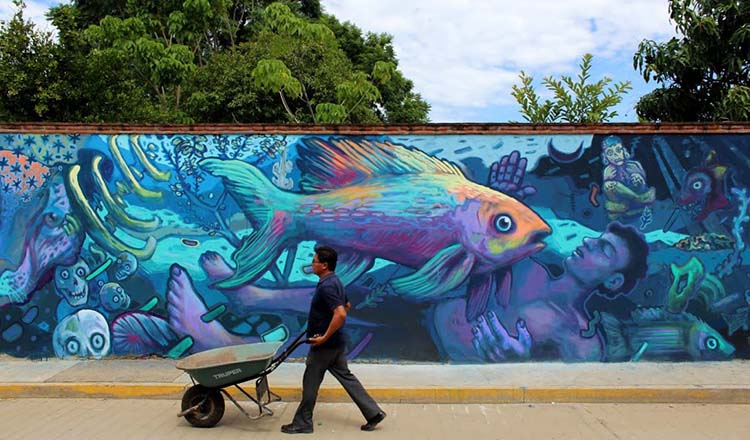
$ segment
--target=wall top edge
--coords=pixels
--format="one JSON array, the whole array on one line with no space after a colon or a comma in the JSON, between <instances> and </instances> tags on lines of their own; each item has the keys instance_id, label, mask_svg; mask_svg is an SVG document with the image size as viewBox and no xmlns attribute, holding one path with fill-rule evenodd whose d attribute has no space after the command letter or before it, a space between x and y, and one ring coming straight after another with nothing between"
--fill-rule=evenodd
<instances>
[{"instance_id":1,"label":"wall top edge","mask_svg":"<svg viewBox=\"0 0 750 440\"><path fill-rule=\"evenodd\" d=\"M170 134L254 133L299 134L383 135L406 134L438 135L453 134L485 134L489 135L520 134L572 134L585 133L652 134L737 133L750 133L750 123L729 122L723 123L665 123L661 124L623 123L591 124L563 124L469 123L362 125L248 124L205 124L183 125L119 124L113 123L95 124L38 122L23 122L19 123L0 123L0 133L19 132L50 133L103 134L139 134L143 133Z\"/></svg>"}]
</instances>

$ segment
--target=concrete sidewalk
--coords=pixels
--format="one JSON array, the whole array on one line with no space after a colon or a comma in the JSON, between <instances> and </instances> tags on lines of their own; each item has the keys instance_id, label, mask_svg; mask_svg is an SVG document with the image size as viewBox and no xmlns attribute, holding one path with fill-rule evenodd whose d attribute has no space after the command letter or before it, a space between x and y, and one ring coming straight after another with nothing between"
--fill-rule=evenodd
<instances>
[{"instance_id":1,"label":"concrete sidewalk","mask_svg":"<svg viewBox=\"0 0 750 440\"><path fill-rule=\"evenodd\" d=\"M584 363L575 364L555 363L526 363L482 365L424 364L350 364L351 369L378 401L396 403L555 403L572 402L607 403L750 403L750 361L692 363ZM64 360L54 359L34 361L2 356L0 360L0 398L40 397L45 398L143 398L180 399L185 389L191 385L190 378L174 366L177 361L166 359L130 360ZM271 389L287 401L299 401L304 364L286 362L268 376ZM327 375L320 392L320 402L340 402L350 400L332 376ZM246 383L248 391L254 394L254 384Z\"/></svg>"}]
</instances>

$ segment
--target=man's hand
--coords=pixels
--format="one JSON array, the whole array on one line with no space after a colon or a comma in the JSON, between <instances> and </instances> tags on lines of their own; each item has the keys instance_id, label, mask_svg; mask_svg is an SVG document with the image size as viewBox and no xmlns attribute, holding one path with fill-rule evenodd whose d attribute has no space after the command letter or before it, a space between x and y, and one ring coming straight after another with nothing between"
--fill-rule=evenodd
<instances>
[{"instance_id":1,"label":"man's hand","mask_svg":"<svg viewBox=\"0 0 750 440\"><path fill-rule=\"evenodd\" d=\"M307 340L315 347L327 342L325 341L328 339L323 336L317 334Z\"/></svg>"},{"instance_id":2,"label":"man's hand","mask_svg":"<svg viewBox=\"0 0 750 440\"><path fill-rule=\"evenodd\" d=\"M505 328L499 321L494 313L491 311L487 313L487 318L481 315L478 319L479 324L472 329L474 336L472 342L478 354L485 360L492 362L501 362L510 359L529 359L531 355L532 338L523 319L517 319L516 326L518 337L516 338L510 335Z\"/></svg>"},{"instance_id":3,"label":"man's hand","mask_svg":"<svg viewBox=\"0 0 750 440\"><path fill-rule=\"evenodd\" d=\"M523 185L527 162L527 158L521 158L519 151L514 151L509 155L505 155L498 161L493 163L490 170L489 182L489 186L519 200L522 200L536 193L536 188L531 185Z\"/></svg>"}]
</instances>

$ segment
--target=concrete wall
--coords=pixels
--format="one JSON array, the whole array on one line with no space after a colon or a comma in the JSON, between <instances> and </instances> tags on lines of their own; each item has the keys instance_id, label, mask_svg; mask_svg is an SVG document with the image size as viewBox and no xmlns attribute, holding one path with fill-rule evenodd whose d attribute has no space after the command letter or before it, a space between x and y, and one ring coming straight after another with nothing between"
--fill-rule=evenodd
<instances>
[{"instance_id":1,"label":"concrete wall","mask_svg":"<svg viewBox=\"0 0 750 440\"><path fill-rule=\"evenodd\" d=\"M303 330L316 277L307 272L316 242L339 249L339 273L353 305L347 324L351 359L409 361L499 362L527 360L620 361L661 359L697 361L748 357L748 206L750 202L750 127L651 126L549 127L527 126L444 126L324 129L318 128L186 127L4 126L0 139L0 352L21 357L140 355L179 356L224 345L293 338Z\"/></svg>"}]
</instances>

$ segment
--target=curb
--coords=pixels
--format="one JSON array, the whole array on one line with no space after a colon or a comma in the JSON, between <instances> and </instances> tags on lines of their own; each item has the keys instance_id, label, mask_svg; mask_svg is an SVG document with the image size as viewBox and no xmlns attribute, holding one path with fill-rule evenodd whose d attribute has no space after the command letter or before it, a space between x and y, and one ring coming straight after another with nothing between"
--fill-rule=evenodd
<instances>
[{"instance_id":1,"label":"curb","mask_svg":"<svg viewBox=\"0 0 750 440\"><path fill-rule=\"evenodd\" d=\"M605 387L535 388L520 387L510 388L449 388L445 387L421 388L367 388L375 400L385 403L444 404L471 403L663 403L750 404L750 387L706 387L688 386L684 387L627 387L609 388ZM72 398L137 399L180 399L190 384L164 384L80 383L14 383L0 385L0 399L31 398ZM320 389L318 402L347 402L351 399L341 387ZM297 387L276 387L271 390L281 396L283 401L292 402L301 400L301 389ZM233 396L244 398L238 390L232 387L229 391ZM253 395L250 383L246 390Z\"/></svg>"}]
</instances>

